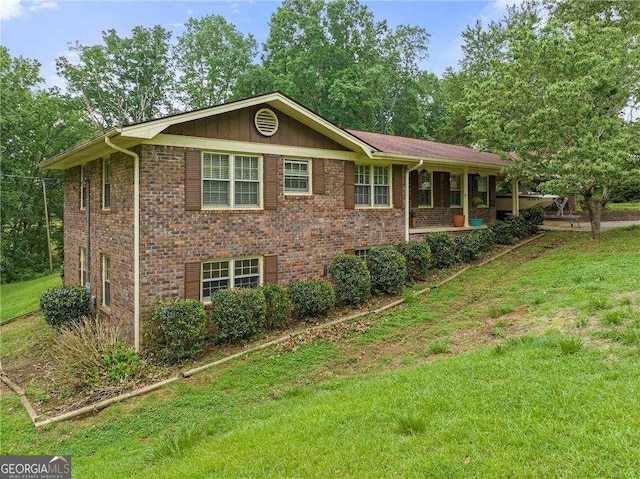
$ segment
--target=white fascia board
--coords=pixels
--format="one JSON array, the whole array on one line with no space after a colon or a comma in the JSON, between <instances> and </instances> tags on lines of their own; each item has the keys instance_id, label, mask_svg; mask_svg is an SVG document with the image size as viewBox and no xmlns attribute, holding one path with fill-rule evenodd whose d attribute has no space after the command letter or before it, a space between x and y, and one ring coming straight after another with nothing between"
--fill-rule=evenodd
<instances>
[{"instance_id":1,"label":"white fascia board","mask_svg":"<svg viewBox=\"0 0 640 479\"><path fill-rule=\"evenodd\" d=\"M311 148L263 143L247 142L231 140L227 140L179 135L160 134L155 137L141 142L143 144L178 147L193 148L222 152L238 153L271 154L285 156L308 158L320 158L352 161L356 161L362 158L362 155L349 151Z\"/></svg>"}]
</instances>

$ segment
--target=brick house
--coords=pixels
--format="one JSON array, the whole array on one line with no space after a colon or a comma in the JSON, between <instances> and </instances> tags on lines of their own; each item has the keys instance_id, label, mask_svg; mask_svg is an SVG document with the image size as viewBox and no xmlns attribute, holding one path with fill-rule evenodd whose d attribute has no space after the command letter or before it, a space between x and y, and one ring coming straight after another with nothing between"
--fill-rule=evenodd
<instances>
[{"instance_id":1,"label":"brick house","mask_svg":"<svg viewBox=\"0 0 640 479\"><path fill-rule=\"evenodd\" d=\"M65 170L64 235L64 282L89 285L99 312L120 323L127 339L139 348L141 322L157 299L179 296L207 301L214 289L322 277L333 256L346 252L362 254L370 246L400 243L435 229L453 229L452 212L471 216L494 221L496 177L505 164L498 156L463 147L340 128L278 92L111 130L45 162L45 167ZM477 209L469 203L473 197L481 197L486 206Z\"/></svg>"}]
</instances>

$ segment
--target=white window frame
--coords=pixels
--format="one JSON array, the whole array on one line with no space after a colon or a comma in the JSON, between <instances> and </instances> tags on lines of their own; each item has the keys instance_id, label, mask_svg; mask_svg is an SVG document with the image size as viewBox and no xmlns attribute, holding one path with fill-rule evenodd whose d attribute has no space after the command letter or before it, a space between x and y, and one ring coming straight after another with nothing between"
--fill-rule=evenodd
<instances>
[{"instance_id":1,"label":"white window frame","mask_svg":"<svg viewBox=\"0 0 640 479\"><path fill-rule=\"evenodd\" d=\"M85 287L89 282L88 274L87 253L87 247L80 247L79 262L80 284Z\"/></svg>"},{"instance_id":2,"label":"white window frame","mask_svg":"<svg viewBox=\"0 0 640 479\"><path fill-rule=\"evenodd\" d=\"M361 259L366 263L367 263L367 258L371 247L362 247L360 248L355 248L354 253L355 255Z\"/></svg>"},{"instance_id":3,"label":"white window frame","mask_svg":"<svg viewBox=\"0 0 640 479\"><path fill-rule=\"evenodd\" d=\"M418 184L419 192L419 208L433 208L433 171L422 170L418 172L418 176L419 186ZM420 178L425 171L429 176L429 204L423 204L422 201L423 196L422 193L424 191L422 183L420 183Z\"/></svg>"},{"instance_id":4,"label":"white window frame","mask_svg":"<svg viewBox=\"0 0 640 479\"><path fill-rule=\"evenodd\" d=\"M80 210L86 210L88 202L88 188L86 174L85 169L86 171L86 165L81 165L80 168Z\"/></svg>"},{"instance_id":5,"label":"white window frame","mask_svg":"<svg viewBox=\"0 0 640 479\"><path fill-rule=\"evenodd\" d=\"M104 253L102 256L102 298L101 303L103 308L110 309L111 305L112 294L111 281L111 270L110 257Z\"/></svg>"},{"instance_id":6,"label":"white window frame","mask_svg":"<svg viewBox=\"0 0 640 479\"><path fill-rule=\"evenodd\" d=\"M485 206L480 206L480 208L489 208L489 177L485 175L479 175L478 178L476 196L481 197ZM484 191L480 190L481 180L484 180L486 189Z\"/></svg>"},{"instance_id":7,"label":"white window frame","mask_svg":"<svg viewBox=\"0 0 640 479\"><path fill-rule=\"evenodd\" d=\"M263 280L264 276L263 269L263 257L250 256L249 257L217 258L201 262L200 275L200 293L201 301L207 303L211 301L211 295L205 296L204 292L205 282L213 282L219 280L228 280L228 287L218 288L216 289L233 289L246 286L236 286L237 279L254 277L256 273L240 275L236 275L236 262L251 260L257 261L258 274L258 284L254 287L259 287L263 285ZM204 278L205 268L205 264L220 263L227 262L227 272L228 276L224 276L217 278Z\"/></svg>"},{"instance_id":8,"label":"white window frame","mask_svg":"<svg viewBox=\"0 0 640 479\"><path fill-rule=\"evenodd\" d=\"M203 210L234 209L261 209L263 204L263 160L262 155L246 153L234 153L215 151L202 152L200 165L201 167L201 206ZM205 204L205 181L224 181L228 182L228 191L229 199L228 204L224 205L210 204ZM218 155L228 157L229 164L228 171L228 178L222 179L205 177L205 155ZM258 184L257 193L257 205L236 205L235 198L236 182L254 182ZM244 157L254 158L257 159L257 180L245 180L236 179L235 165L237 160Z\"/></svg>"},{"instance_id":9,"label":"white window frame","mask_svg":"<svg viewBox=\"0 0 640 479\"><path fill-rule=\"evenodd\" d=\"M112 187L112 163L110 158L104 158L103 161L102 189L102 209L106 210L110 209L111 205Z\"/></svg>"},{"instance_id":10,"label":"white window frame","mask_svg":"<svg viewBox=\"0 0 640 479\"><path fill-rule=\"evenodd\" d=\"M463 181L462 174L458 174L450 173L450 208L462 208L462 204L463 196L462 191L463 185ZM459 189L455 189L451 188L452 179L455 176L459 177ZM451 194L455 191L459 192L460 196L460 202L458 203L454 203L452 199L453 195Z\"/></svg>"},{"instance_id":11,"label":"white window frame","mask_svg":"<svg viewBox=\"0 0 640 479\"><path fill-rule=\"evenodd\" d=\"M355 164L355 171L354 185L355 189L355 208L392 208L392 187L393 183L392 172L392 168L388 165L362 164ZM387 203L383 204L376 204L376 187L386 187L388 192L387 197ZM359 187L369 187L368 198L368 203L358 203L358 196L357 191ZM387 184L376 183L376 169L380 168L387 170ZM359 168L368 168L368 183L357 183Z\"/></svg>"},{"instance_id":12,"label":"white window frame","mask_svg":"<svg viewBox=\"0 0 640 479\"><path fill-rule=\"evenodd\" d=\"M283 185L284 194L288 196L301 195L312 195L312 162L310 159L284 158ZM307 164L307 173L306 177L307 181L307 190L287 190L287 178L295 179L304 178L306 175L287 175L287 163L294 164Z\"/></svg>"}]
</instances>

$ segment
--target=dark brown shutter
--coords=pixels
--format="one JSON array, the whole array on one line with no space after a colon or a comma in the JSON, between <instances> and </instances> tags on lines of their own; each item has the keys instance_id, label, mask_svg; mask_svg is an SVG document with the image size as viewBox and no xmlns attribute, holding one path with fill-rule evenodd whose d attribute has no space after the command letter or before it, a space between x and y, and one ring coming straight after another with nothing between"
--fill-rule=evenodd
<instances>
[{"instance_id":1,"label":"dark brown shutter","mask_svg":"<svg viewBox=\"0 0 640 479\"><path fill-rule=\"evenodd\" d=\"M410 206L413 207L418 207L420 202L419 177L419 172L416 170L409 172L409 176Z\"/></svg>"},{"instance_id":2,"label":"dark brown shutter","mask_svg":"<svg viewBox=\"0 0 640 479\"><path fill-rule=\"evenodd\" d=\"M278 259L277 255L269 255L264 257L264 283L273 284L278 284Z\"/></svg>"},{"instance_id":3,"label":"dark brown shutter","mask_svg":"<svg viewBox=\"0 0 640 479\"><path fill-rule=\"evenodd\" d=\"M468 177L468 187L469 203L472 204L473 198L477 196L478 196L478 183L479 175L473 174L469 174Z\"/></svg>"},{"instance_id":4,"label":"dark brown shutter","mask_svg":"<svg viewBox=\"0 0 640 479\"><path fill-rule=\"evenodd\" d=\"M355 164L350 161L344 161L344 193L345 209L355 209Z\"/></svg>"},{"instance_id":5,"label":"dark brown shutter","mask_svg":"<svg viewBox=\"0 0 640 479\"><path fill-rule=\"evenodd\" d=\"M403 181L403 165L393 165L392 170L392 189L393 205L394 209L400 209L404 208Z\"/></svg>"},{"instance_id":6,"label":"dark brown shutter","mask_svg":"<svg viewBox=\"0 0 640 479\"><path fill-rule=\"evenodd\" d=\"M312 189L314 194L318 194L322 195L325 194L325 160L321 158L314 158L312 161Z\"/></svg>"},{"instance_id":7,"label":"dark brown shutter","mask_svg":"<svg viewBox=\"0 0 640 479\"><path fill-rule=\"evenodd\" d=\"M350 255L355 255L355 249L345 249L345 254Z\"/></svg>"},{"instance_id":8,"label":"dark brown shutter","mask_svg":"<svg viewBox=\"0 0 640 479\"><path fill-rule=\"evenodd\" d=\"M496 205L496 196L497 180L496 176L491 175L493 176L489 176L489 206L491 207L495 207Z\"/></svg>"},{"instance_id":9,"label":"dark brown shutter","mask_svg":"<svg viewBox=\"0 0 640 479\"><path fill-rule=\"evenodd\" d=\"M201 284L201 263L197 262L192 262L188 263L185 263L185 272L184 276L185 280L185 298L200 300Z\"/></svg>"},{"instance_id":10,"label":"dark brown shutter","mask_svg":"<svg viewBox=\"0 0 640 479\"><path fill-rule=\"evenodd\" d=\"M279 157L275 155L265 155L263 168L264 172L264 210L278 210L278 185L277 174Z\"/></svg>"},{"instance_id":11,"label":"dark brown shutter","mask_svg":"<svg viewBox=\"0 0 640 479\"><path fill-rule=\"evenodd\" d=\"M185 210L190 211L199 211L201 208L201 150L185 150Z\"/></svg>"},{"instance_id":12,"label":"dark brown shutter","mask_svg":"<svg viewBox=\"0 0 640 479\"><path fill-rule=\"evenodd\" d=\"M444 172L440 174L442 179L441 185L442 191L442 206L449 207L451 203L450 175L450 172Z\"/></svg>"}]
</instances>

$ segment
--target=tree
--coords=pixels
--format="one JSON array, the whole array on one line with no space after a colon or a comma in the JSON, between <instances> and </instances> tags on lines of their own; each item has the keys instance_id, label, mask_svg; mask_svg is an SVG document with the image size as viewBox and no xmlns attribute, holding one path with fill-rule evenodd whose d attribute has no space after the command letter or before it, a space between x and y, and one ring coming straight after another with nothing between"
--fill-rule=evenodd
<instances>
[{"instance_id":1,"label":"tree","mask_svg":"<svg viewBox=\"0 0 640 479\"><path fill-rule=\"evenodd\" d=\"M192 109L196 109L225 102L230 98L239 79L248 74L257 51L257 44L254 37L250 34L245 37L234 26L219 15L212 15L197 19L190 19L185 23L186 31L178 39L174 54L176 64L182 75L178 81L178 89L185 105Z\"/></svg>"},{"instance_id":2,"label":"tree","mask_svg":"<svg viewBox=\"0 0 640 479\"><path fill-rule=\"evenodd\" d=\"M159 25L149 29L138 26L133 29L130 37L120 37L113 29L103 32L103 45L84 46L77 42L70 49L71 53L78 56L78 62L74 63L65 56L57 59L57 72L66 80L68 89L71 94L82 99L86 111L96 124L104 130L110 127L150 120L173 111L175 106L171 101L174 75L169 42L171 34Z\"/></svg>"},{"instance_id":3,"label":"tree","mask_svg":"<svg viewBox=\"0 0 640 479\"><path fill-rule=\"evenodd\" d=\"M528 15L521 15L522 11L512 10L510 15L519 15L520 21L507 26L499 48L502 54L490 59L486 75L481 77L464 91L471 113L468 130L480 144L507 157L511 151L516 154L510 176L523 177L539 182L542 191L561 193L580 193L591 216L592 237L596 239L599 235L602 210L621 183L633 175L640 175L640 157L637 144L639 130L637 121L627 121L622 112L630 106L637 106L640 60L640 17L636 15L633 21L615 14L581 15L570 14L580 2L571 0L563 3L563 11L552 7L546 21L531 12L540 10L540 4L525 6ZM601 8L616 8L614 3L599 2Z\"/></svg>"},{"instance_id":4,"label":"tree","mask_svg":"<svg viewBox=\"0 0 640 479\"><path fill-rule=\"evenodd\" d=\"M46 182L49 214L52 224L53 242L59 247L62 243L62 178L59 172L40 169L39 163L67 149L95 132L95 128L83 112L78 102L62 95L56 89L47 91L38 89L43 79L39 76L40 66L38 62L20 57L13 58L5 47L0 47L0 79L2 94L0 98L0 128L2 139L0 146L0 207L2 230L2 258L0 268L3 282L27 279L38 273L46 272L48 265L47 242L43 201L42 182Z\"/></svg>"},{"instance_id":5,"label":"tree","mask_svg":"<svg viewBox=\"0 0 640 479\"><path fill-rule=\"evenodd\" d=\"M242 94L256 94L274 90L280 90L324 117L343 127L414 136L426 136L430 119L428 114L434 86L433 79L418 67L427 54L428 35L424 28L401 26L392 31L385 22L376 22L371 11L357 0L285 0L271 17L269 37L265 43L262 65L254 69L240 85L238 92Z\"/></svg>"}]
</instances>

